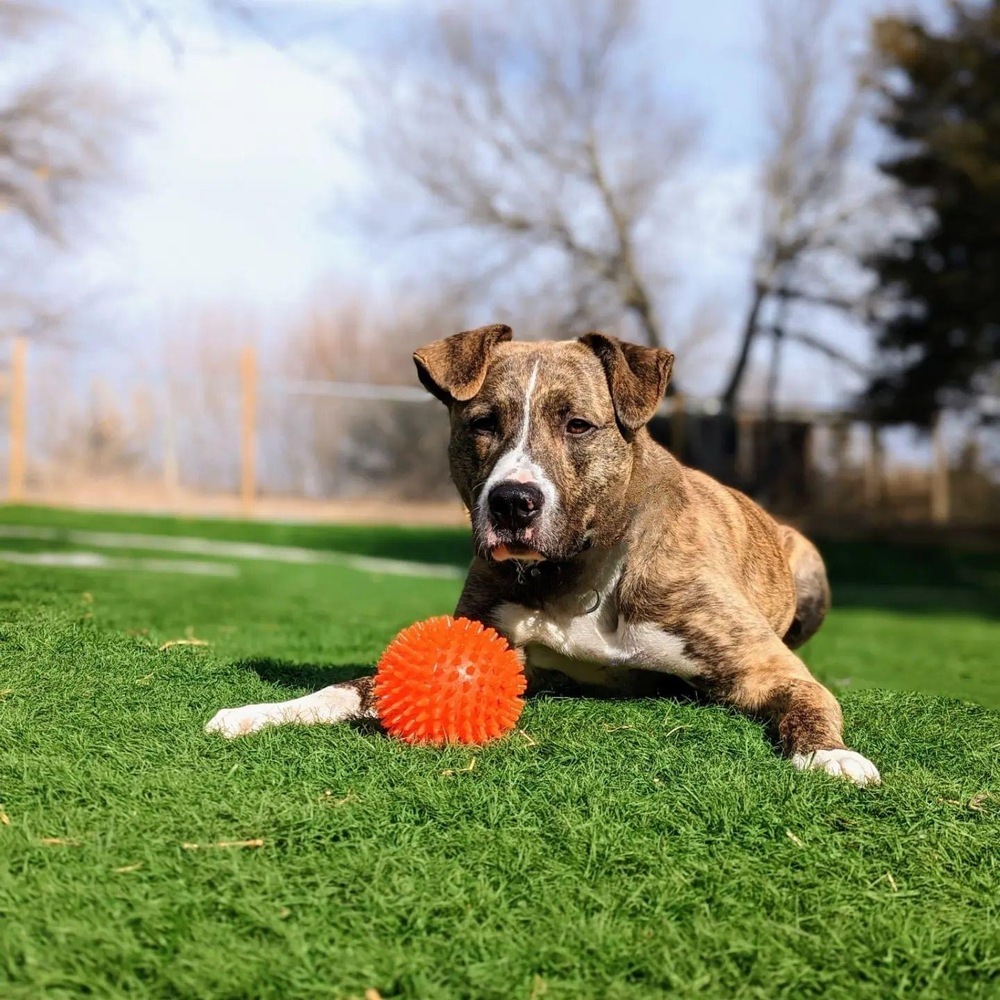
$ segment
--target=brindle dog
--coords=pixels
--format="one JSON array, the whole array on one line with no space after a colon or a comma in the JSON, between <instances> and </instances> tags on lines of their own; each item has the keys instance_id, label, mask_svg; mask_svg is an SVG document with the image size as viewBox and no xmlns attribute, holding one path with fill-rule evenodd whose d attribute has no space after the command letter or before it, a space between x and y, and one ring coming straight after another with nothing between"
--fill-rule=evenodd
<instances>
[{"instance_id":1,"label":"brindle dog","mask_svg":"<svg viewBox=\"0 0 1000 1000\"><path fill-rule=\"evenodd\" d=\"M451 475L471 516L476 553L455 613L493 626L523 655L530 690L550 686L554 677L623 694L645 692L655 675L679 678L709 698L768 720L795 767L820 769L863 785L880 782L876 766L843 743L840 705L792 651L816 633L830 605L830 594L823 562L814 546L793 528L779 524L744 495L680 464L651 438L646 427L664 393L674 360L671 352L629 344L598 332L566 342L512 343L510 327L497 325L461 333L418 349L414 356L421 383L449 407ZM232 737L283 722L328 723L374 715L371 678L361 678L288 702L221 710L206 727Z\"/></svg>"}]
</instances>

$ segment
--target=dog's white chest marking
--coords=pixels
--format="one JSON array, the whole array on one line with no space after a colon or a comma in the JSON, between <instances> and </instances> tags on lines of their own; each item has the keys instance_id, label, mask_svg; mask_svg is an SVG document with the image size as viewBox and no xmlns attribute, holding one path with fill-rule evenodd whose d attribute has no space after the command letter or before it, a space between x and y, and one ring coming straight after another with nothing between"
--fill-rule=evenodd
<instances>
[{"instance_id":1,"label":"dog's white chest marking","mask_svg":"<svg viewBox=\"0 0 1000 1000\"><path fill-rule=\"evenodd\" d=\"M650 622L627 622L618 614L617 589L623 564L619 557L596 580L596 587L541 609L505 602L496 610L498 625L511 644L525 649L529 664L542 668L570 671L574 662L582 667L648 669L687 678L695 676L699 671L698 665L685 655L685 640Z\"/></svg>"}]
</instances>

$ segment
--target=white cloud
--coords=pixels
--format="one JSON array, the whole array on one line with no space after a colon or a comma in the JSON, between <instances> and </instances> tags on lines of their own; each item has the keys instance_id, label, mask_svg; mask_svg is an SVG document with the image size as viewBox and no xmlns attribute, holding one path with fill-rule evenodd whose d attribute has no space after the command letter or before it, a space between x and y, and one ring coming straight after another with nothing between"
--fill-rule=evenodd
<instances>
[{"instance_id":1,"label":"white cloud","mask_svg":"<svg viewBox=\"0 0 1000 1000\"><path fill-rule=\"evenodd\" d=\"M102 256L106 267L117 265L141 298L175 300L228 299L253 305L291 302L300 297L321 272L350 265L350 244L328 221L335 190L351 185L355 167L333 141L332 131L345 124L351 111L342 93L267 46L244 40L210 52L195 47L177 63L156 36L135 37L111 30L101 40L100 61L128 90L149 96L151 127L137 135L132 143L135 190L118 202L114 241Z\"/></svg>"},{"instance_id":2,"label":"white cloud","mask_svg":"<svg viewBox=\"0 0 1000 1000\"><path fill-rule=\"evenodd\" d=\"M133 140L136 190L119 201L114 240L92 256L93 267L116 285L130 285L147 314L193 301L233 302L274 313L295 304L332 271L360 280L363 234L337 229L332 213L334 195L357 182L359 167L332 140L333 131L350 127L350 104L330 79L305 70L285 54L240 33L213 34L205 24L193 27L194 41L177 62L156 32L130 33L119 20L105 18L93 20L92 60L125 88L150 95L150 128ZM760 143L760 87L755 16L738 0L706 0L700 5L678 5L667 14L657 11L650 43L672 54L663 67L664 83L704 113L709 125L708 149L687 183L690 188L669 235L669 256L676 265L670 312L683 320L710 301L728 333L719 339L718 362L684 378L696 392L712 392L719 388L749 290L749 268L757 227L754 195ZM816 358L792 351L787 366L789 388L809 385ZM350 0L293 0L297 6L361 11L369 5ZM380 0L379 7L418 6L418 0ZM348 54L328 44L324 58L348 60ZM825 397L833 397L839 388L829 381ZM175 7L178 23L189 16Z\"/></svg>"}]
</instances>

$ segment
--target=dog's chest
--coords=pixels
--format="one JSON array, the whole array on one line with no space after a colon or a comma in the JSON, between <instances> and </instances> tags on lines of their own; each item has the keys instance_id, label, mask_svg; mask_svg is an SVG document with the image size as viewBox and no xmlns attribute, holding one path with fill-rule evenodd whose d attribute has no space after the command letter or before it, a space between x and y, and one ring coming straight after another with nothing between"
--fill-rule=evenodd
<instances>
[{"instance_id":1,"label":"dog's chest","mask_svg":"<svg viewBox=\"0 0 1000 1000\"><path fill-rule=\"evenodd\" d=\"M569 596L540 609L507 602L497 607L496 618L501 631L515 647L523 648L530 666L559 671L583 683L614 685L629 669L645 669L669 673L688 678L697 673L697 666L685 654L685 641L652 622L628 621L619 613L617 592L620 570L598 581L599 587Z\"/></svg>"}]
</instances>

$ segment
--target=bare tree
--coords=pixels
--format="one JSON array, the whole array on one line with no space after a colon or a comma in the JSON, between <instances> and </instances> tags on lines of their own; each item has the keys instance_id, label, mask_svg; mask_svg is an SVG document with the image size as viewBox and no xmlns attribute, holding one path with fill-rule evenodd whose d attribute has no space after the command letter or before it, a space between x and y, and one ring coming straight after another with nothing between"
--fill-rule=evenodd
<instances>
[{"instance_id":1,"label":"bare tree","mask_svg":"<svg viewBox=\"0 0 1000 1000\"><path fill-rule=\"evenodd\" d=\"M860 250L880 237L870 220L886 218L888 192L855 169L858 128L863 116L863 78L859 68L848 82L836 79L837 62L844 63L844 46L833 19L835 0L765 0L761 6L764 28L763 68L768 84L767 118L769 147L763 169L761 235L754 258L751 291L732 365L721 395L723 409L732 412L747 374L752 349L760 337L771 334L772 348L768 395L776 394L781 351L787 342L796 342L831 362L855 372L864 371L864 364L810 327L818 314L832 310L860 319L872 284L857 262Z\"/></svg>"},{"instance_id":2,"label":"bare tree","mask_svg":"<svg viewBox=\"0 0 1000 1000\"><path fill-rule=\"evenodd\" d=\"M54 250L65 250L82 224L94 216L100 190L121 177L118 170L122 126L136 120L134 107L113 88L65 64L65 45L52 42L66 25L64 17L35 0L10 0L0 5L0 41L5 45L5 64L0 74L0 309L7 325L34 332L60 323L68 304L54 300L32 260L30 272L26 274L24 262L41 243L48 259Z\"/></svg>"},{"instance_id":3,"label":"bare tree","mask_svg":"<svg viewBox=\"0 0 1000 1000\"><path fill-rule=\"evenodd\" d=\"M385 219L387 199L405 221L403 232L454 237L463 265L457 276L462 283L484 278L497 295L524 302L542 289L556 325L568 331L596 323L632 326L632 333L650 344L664 343L668 187L695 146L698 130L691 117L672 106L643 47L639 0L476 0L468 5L443 7L409 32L405 43L364 59L363 76L356 80L362 157L373 166L379 217Z\"/></svg>"},{"instance_id":4,"label":"bare tree","mask_svg":"<svg viewBox=\"0 0 1000 1000\"><path fill-rule=\"evenodd\" d=\"M540 331L570 333L591 325L604 325L650 343L680 347L669 322L671 277L669 232L683 172L698 144L698 123L670 100L646 41L643 0L471 0L467 3L414 6L401 14L399 40L369 44L350 83L357 100L358 152L372 182L367 230L388 229L390 238L432 235L418 261L422 284L451 279L454 296L480 300L510 321L534 320ZM792 342L856 375L865 365L823 333L814 316L831 310L861 319L870 287L857 256L878 234L866 229L885 195L870 175L858 180L856 137L863 113L860 73L845 86L837 76L845 61L833 0L762 0L769 145L762 171L761 237L752 264L751 292L721 395L724 410L734 409L755 347L766 336L773 342L768 395L777 393L781 352ZM207 9L293 55L295 36L279 33L260 0L205 0ZM163 21L163 0L130 0L155 27ZM690 329L687 341L719 333Z\"/></svg>"},{"instance_id":5,"label":"bare tree","mask_svg":"<svg viewBox=\"0 0 1000 1000\"><path fill-rule=\"evenodd\" d=\"M290 470L295 487L314 495L333 496L377 488L381 493L407 499L449 499L452 495L447 462L447 414L416 387L411 356L415 346L462 328L463 320L451 303L422 300L396 301L391 307L343 293L332 298L328 293L314 303L285 339L282 365L290 392L277 397L270 424L281 429L282 462ZM351 398L347 382L384 387L384 394L375 389L363 399Z\"/></svg>"}]
</instances>

